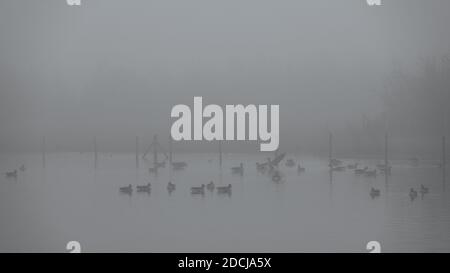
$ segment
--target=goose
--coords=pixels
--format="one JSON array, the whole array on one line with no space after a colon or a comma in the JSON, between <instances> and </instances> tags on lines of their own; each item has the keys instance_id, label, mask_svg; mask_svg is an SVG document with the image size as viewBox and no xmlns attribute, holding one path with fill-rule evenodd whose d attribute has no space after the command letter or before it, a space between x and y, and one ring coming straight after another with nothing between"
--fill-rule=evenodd
<instances>
[{"instance_id":1,"label":"goose","mask_svg":"<svg viewBox=\"0 0 450 273\"><path fill-rule=\"evenodd\" d=\"M410 164L414 167L417 167L419 164L419 159L418 157L414 157L409 159Z\"/></svg>"},{"instance_id":2,"label":"goose","mask_svg":"<svg viewBox=\"0 0 450 273\"><path fill-rule=\"evenodd\" d=\"M289 159L287 160L285 165L288 167L294 167L295 165L295 161L293 159Z\"/></svg>"},{"instance_id":3,"label":"goose","mask_svg":"<svg viewBox=\"0 0 450 273\"><path fill-rule=\"evenodd\" d=\"M269 162L264 163L260 163L256 162L256 167L259 172L264 172L266 170L268 163Z\"/></svg>"},{"instance_id":4,"label":"goose","mask_svg":"<svg viewBox=\"0 0 450 273\"><path fill-rule=\"evenodd\" d=\"M176 188L176 185L170 181L169 180L167 187L167 189L169 193L173 192Z\"/></svg>"},{"instance_id":5,"label":"goose","mask_svg":"<svg viewBox=\"0 0 450 273\"><path fill-rule=\"evenodd\" d=\"M238 167L232 167L231 169L233 174L240 174L242 176L244 171L243 164L244 163L240 163L240 166Z\"/></svg>"},{"instance_id":6,"label":"goose","mask_svg":"<svg viewBox=\"0 0 450 273\"><path fill-rule=\"evenodd\" d=\"M343 166L334 166L336 167L332 167L331 170L334 171L345 171L345 167Z\"/></svg>"},{"instance_id":7,"label":"goose","mask_svg":"<svg viewBox=\"0 0 450 273\"><path fill-rule=\"evenodd\" d=\"M273 175L272 176L272 181L275 182L279 182L282 178L282 177L279 171L275 171Z\"/></svg>"},{"instance_id":8,"label":"goose","mask_svg":"<svg viewBox=\"0 0 450 273\"><path fill-rule=\"evenodd\" d=\"M22 164L19 169L20 171L24 172L26 169L24 164Z\"/></svg>"},{"instance_id":9,"label":"goose","mask_svg":"<svg viewBox=\"0 0 450 273\"><path fill-rule=\"evenodd\" d=\"M155 167L158 168L165 168L165 163L167 162L164 161L162 162L156 162Z\"/></svg>"},{"instance_id":10,"label":"goose","mask_svg":"<svg viewBox=\"0 0 450 273\"><path fill-rule=\"evenodd\" d=\"M380 190L378 189L376 189L372 187L370 193L370 194L372 198L379 197L380 195Z\"/></svg>"},{"instance_id":11,"label":"goose","mask_svg":"<svg viewBox=\"0 0 450 273\"><path fill-rule=\"evenodd\" d=\"M169 181L167 187L167 189L170 196L172 192L175 191L176 187L175 183L174 185L171 181Z\"/></svg>"},{"instance_id":12,"label":"goose","mask_svg":"<svg viewBox=\"0 0 450 273\"><path fill-rule=\"evenodd\" d=\"M377 170L375 169L371 170L370 171L368 170L365 171L365 176L370 177L376 177L377 173Z\"/></svg>"},{"instance_id":13,"label":"goose","mask_svg":"<svg viewBox=\"0 0 450 273\"><path fill-rule=\"evenodd\" d=\"M215 186L212 180L211 182L207 184L206 188L208 189L206 190L212 191L210 192L214 191Z\"/></svg>"},{"instance_id":14,"label":"goose","mask_svg":"<svg viewBox=\"0 0 450 273\"><path fill-rule=\"evenodd\" d=\"M305 168L303 167L299 164L297 167L297 172L300 173L305 172Z\"/></svg>"},{"instance_id":15,"label":"goose","mask_svg":"<svg viewBox=\"0 0 450 273\"><path fill-rule=\"evenodd\" d=\"M172 166L173 170L183 170L187 167L187 163L185 162L172 162Z\"/></svg>"},{"instance_id":16,"label":"goose","mask_svg":"<svg viewBox=\"0 0 450 273\"><path fill-rule=\"evenodd\" d=\"M409 194L411 201L412 201L416 198L417 198L418 193L417 192L414 188L411 188Z\"/></svg>"},{"instance_id":17,"label":"goose","mask_svg":"<svg viewBox=\"0 0 450 273\"><path fill-rule=\"evenodd\" d=\"M228 184L228 186L217 187L217 193L220 194L231 194L231 186L232 188L231 184Z\"/></svg>"},{"instance_id":18,"label":"goose","mask_svg":"<svg viewBox=\"0 0 450 273\"><path fill-rule=\"evenodd\" d=\"M150 193L151 189L151 184L149 183L146 185L138 185L137 188L137 192L143 192Z\"/></svg>"},{"instance_id":19,"label":"goose","mask_svg":"<svg viewBox=\"0 0 450 273\"><path fill-rule=\"evenodd\" d=\"M393 168L389 165L381 164L377 164L376 166L380 171L386 173L387 171L388 175L391 171L391 168Z\"/></svg>"},{"instance_id":20,"label":"goose","mask_svg":"<svg viewBox=\"0 0 450 273\"><path fill-rule=\"evenodd\" d=\"M128 186L124 187L120 187L120 192L123 193L131 195L132 193L132 186L130 183Z\"/></svg>"},{"instance_id":21,"label":"goose","mask_svg":"<svg viewBox=\"0 0 450 273\"><path fill-rule=\"evenodd\" d=\"M338 166L342 164L342 161L337 159L331 159L329 163L330 167L333 167Z\"/></svg>"},{"instance_id":22,"label":"goose","mask_svg":"<svg viewBox=\"0 0 450 273\"><path fill-rule=\"evenodd\" d=\"M16 170L9 172L5 172L6 179L7 178L17 178L17 170Z\"/></svg>"},{"instance_id":23,"label":"goose","mask_svg":"<svg viewBox=\"0 0 450 273\"><path fill-rule=\"evenodd\" d=\"M356 169L354 170L355 174L360 175L360 174L364 174L368 169L367 165L365 168L361 169Z\"/></svg>"},{"instance_id":24,"label":"goose","mask_svg":"<svg viewBox=\"0 0 450 273\"><path fill-rule=\"evenodd\" d=\"M201 194L203 195L204 193L205 185L203 184L199 187L191 187L191 194Z\"/></svg>"},{"instance_id":25,"label":"goose","mask_svg":"<svg viewBox=\"0 0 450 273\"><path fill-rule=\"evenodd\" d=\"M428 193L429 191L429 189L422 184L421 184L420 188L420 192L422 195L423 197L423 195Z\"/></svg>"}]
</instances>

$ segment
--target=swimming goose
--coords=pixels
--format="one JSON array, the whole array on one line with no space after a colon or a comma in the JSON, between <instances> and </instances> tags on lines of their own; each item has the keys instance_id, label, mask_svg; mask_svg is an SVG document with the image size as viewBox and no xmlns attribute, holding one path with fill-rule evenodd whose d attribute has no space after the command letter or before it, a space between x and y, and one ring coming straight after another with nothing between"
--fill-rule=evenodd
<instances>
[{"instance_id":1,"label":"swimming goose","mask_svg":"<svg viewBox=\"0 0 450 273\"><path fill-rule=\"evenodd\" d=\"M231 186L232 188L231 184L228 184L228 186L217 187L217 193L220 194L231 194Z\"/></svg>"},{"instance_id":2,"label":"swimming goose","mask_svg":"<svg viewBox=\"0 0 450 273\"><path fill-rule=\"evenodd\" d=\"M199 187L191 187L191 194L201 194L203 195L204 193L205 185L203 184Z\"/></svg>"},{"instance_id":3,"label":"swimming goose","mask_svg":"<svg viewBox=\"0 0 450 273\"><path fill-rule=\"evenodd\" d=\"M329 163L329 167L333 167L338 166L342 164L342 161L337 159L331 159Z\"/></svg>"},{"instance_id":4,"label":"swimming goose","mask_svg":"<svg viewBox=\"0 0 450 273\"><path fill-rule=\"evenodd\" d=\"M132 186L130 183L128 186L124 187L120 187L120 192L126 194L131 195L132 193Z\"/></svg>"},{"instance_id":5,"label":"swimming goose","mask_svg":"<svg viewBox=\"0 0 450 273\"><path fill-rule=\"evenodd\" d=\"M429 191L429 189L422 184L421 183L420 189L420 193L423 195L428 193Z\"/></svg>"},{"instance_id":6,"label":"swimming goose","mask_svg":"<svg viewBox=\"0 0 450 273\"><path fill-rule=\"evenodd\" d=\"M256 167L259 172L264 172L266 169L269 163L268 162L264 163L260 163L256 162Z\"/></svg>"},{"instance_id":7,"label":"swimming goose","mask_svg":"<svg viewBox=\"0 0 450 273\"><path fill-rule=\"evenodd\" d=\"M285 165L288 167L294 167L295 165L295 161L293 159L289 159L287 160Z\"/></svg>"},{"instance_id":8,"label":"swimming goose","mask_svg":"<svg viewBox=\"0 0 450 273\"><path fill-rule=\"evenodd\" d=\"M172 162L172 166L173 170L183 170L187 167L187 163L185 162Z\"/></svg>"},{"instance_id":9,"label":"swimming goose","mask_svg":"<svg viewBox=\"0 0 450 273\"><path fill-rule=\"evenodd\" d=\"M299 164L297 168L297 172L300 173L305 172L305 168L303 167Z\"/></svg>"},{"instance_id":10,"label":"swimming goose","mask_svg":"<svg viewBox=\"0 0 450 273\"><path fill-rule=\"evenodd\" d=\"M164 161L162 162L156 162L156 168L165 168L165 163L167 162Z\"/></svg>"},{"instance_id":11,"label":"swimming goose","mask_svg":"<svg viewBox=\"0 0 450 273\"><path fill-rule=\"evenodd\" d=\"M281 173L280 173L277 169L272 176L272 181L277 183L281 181L282 177Z\"/></svg>"},{"instance_id":12,"label":"swimming goose","mask_svg":"<svg viewBox=\"0 0 450 273\"><path fill-rule=\"evenodd\" d=\"M17 178L17 170L16 170L9 172L5 172L6 179L7 178Z\"/></svg>"},{"instance_id":13,"label":"swimming goose","mask_svg":"<svg viewBox=\"0 0 450 273\"><path fill-rule=\"evenodd\" d=\"M369 170L371 171L367 170L365 171L365 175L368 177L376 177L377 173L377 170L375 169L373 170Z\"/></svg>"},{"instance_id":14,"label":"swimming goose","mask_svg":"<svg viewBox=\"0 0 450 273\"><path fill-rule=\"evenodd\" d=\"M345 167L343 166L334 166L336 167L332 167L331 170L334 171L345 171Z\"/></svg>"},{"instance_id":15,"label":"swimming goose","mask_svg":"<svg viewBox=\"0 0 450 273\"><path fill-rule=\"evenodd\" d=\"M170 181L169 182L167 186L167 189L170 195L176 188L176 185L174 184Z\"/></svg>"},{"instance_id":16,"label":"swimming goose","mask_svg":"<svg viewBox=\"0 0 450 273\"><path fill-rule=\"evenodd\" d=\"M365 168L361 169L356 169L354 170L355 174L360 175L360 174L364 174L368 169L367 165Z\"/></svg>"},{"instance_id":17,"label":"swimming goose","mask_svg":"<svg viewBox=\"0 0 450 273\"><path fill-rule=\"evenodd\" d=\"M376 189L372 187L370 192L370 196L373 198L381 196L380 195L380 190L378 189Z\"/></svg>"},{"instance_id":18,"label":"swimming goose","mask_svg":"<svg viewBox=\"0 0 450 273\"><path fill-rule=\"evenodd\" d=\"M417 192L414 188L411 188L409 194L411 201L412 201L416 198L417 198L418 193Z\"/></svg>"},{"instance_id":19,"label":"swimming goose","mask_svg":"<svg viewBox=\"0 0 450 273\"><path fill-rule=\"evenodd\" d=\"M137 192L143 192L150 193L151 189L151 184L149 183L146 185L138 185L137 188Z\"/></svg>"},{"instance_id":20,"label":"swimming goose","mask_svg":"<svg viewBox=\"0 0 450 273\"><path fill-rule=\"evenodd\" d=\"M210 183L208 183L206 187L208 191L212 192L213 191L214 191L215 186L212 180Z\"/></svg>"},{"instance_id":21,"label":"swimming goose","mask_svg":"<svg viewBox=\"0 0 450 273\"><path fill-rule=\"evenodd\" d=\"M244 171L243 164L244 163L240 163L240 166L238 167L232 167L231 169L233 174L240 174L242 176Z\"/></svg>"},{"instance_id":22,"label":"swimming goose","mask_svg":"<svg viewBox=\"0 0 450 273\"><path fill-rule=\"evenodd\" d=\"M381 164L377 164L376 167L383 173L385 173L390 174L391 170L392 167L389 165Z\"/></svg>"}]
</instances>

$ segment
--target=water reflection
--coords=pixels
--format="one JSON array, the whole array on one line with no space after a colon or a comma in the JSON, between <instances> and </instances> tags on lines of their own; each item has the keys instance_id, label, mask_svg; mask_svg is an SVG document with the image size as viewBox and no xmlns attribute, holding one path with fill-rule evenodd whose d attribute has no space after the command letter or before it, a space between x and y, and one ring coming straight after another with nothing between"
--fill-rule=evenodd
<instances>
[{"instance_id":1,"label":"water reflection","mask_svg":"<svg viewBox=\"0 0 450 273\"><path fill-rule=\"evenodd\" d=\"M0 236L0 249L25 251L38 248L57 252L69 237L87 242L86 251L284 251L365 251L365 243L375 239L381 242L384 251L450 251L450 203L448 194L442 192L442 169L423 166L422 162L414 168L406 161L392 161L392 173L373 177L356 173L368 166L376 166L376 160L360 160L356 167L353 159L343 160L353 167L338 171L329 170L326 159L290 156L294 162L301 162L302 172L283 163L275 170L260 171L255 162L263 164L257 155L223 154L222 169L215 166L217 162L207 162L213 155L179 154L179 160L189 162L189 166L183 171L172 172L168 167L160 168L157 177L149 174L145 161L136 169L134 155L115 155L104 158L99 154L99 163L96 171L87 162L90 157L77 153L73 154L48 154L45 174L39 156L0 157L0 166L5 170L13 170L25 162L27 169L17 174L17 183L11 183L4 174L0 180L0 205L1 209ZM230 168L239 166L242 161L245 169L242 176L233 174ZM278 171L283 183L274 183L272 177ZM138 198L150 194L152 198ZM143 240L135 241L136 235ZM31 239L25 234L34 234Z\"/></svg>"}]
</instances>

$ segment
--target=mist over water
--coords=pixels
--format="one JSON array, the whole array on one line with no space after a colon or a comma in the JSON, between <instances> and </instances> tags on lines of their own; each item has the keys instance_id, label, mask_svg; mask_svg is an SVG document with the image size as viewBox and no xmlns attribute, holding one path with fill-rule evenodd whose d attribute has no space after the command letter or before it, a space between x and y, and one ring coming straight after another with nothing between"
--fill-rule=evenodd
<instances>
[{"instance_id":1,"label":"mist over water","mask_svg":"<svg viewBox=\"0 0 450 273\"><path fill-rule=\"evenodd\" d=\"M383 252L450 252L450 201L448 187L448 145L450 133L450 27L450 1L384 0L382 7L369 7L364 0L337 1L333 0L229 0L225 1L191 0L152 1L146 0L110 0L82 1L81 7L68 7L64 1L0 1L0 252L65 252L66 243L75 239L81 243L83 252L111 251L130 252L366 252L367 241L380 241ZM286 158L270 173L258 172L256 163L265 163L274 153L261 153L259 141L222 141L223 163L219 168L218 142L170 141L171 108L179 104L192 105L194 96L202 96L204 105L279 105L280 115L279 154L286 152ZM187 162L185 170L173 171L163 153L168 153L169 145L173 146L175 161ZM167 165L154 174L152 139L158 135L158 163ZM192 196L191 189L214 181L216 189ZM218 194L217 186L232 186L231 194ZM380 169L386 163L393 169L387 179ZM344 161L334 171L330 172L330 162L336 159ZM151 193L135 191L151 182ZM167 189L169 181L177 187L170 195ZM357 162L360 175L347 165ZM243 175L232 174L232 166L237 173L242 162ZM134 189L131 195L122 192L129 185ZM287 167L288 159L294 159L294 167ZM135 150L140 164L136 168ZM332 134L332 149L328 142Z\"/></svg>"}]
</instances>

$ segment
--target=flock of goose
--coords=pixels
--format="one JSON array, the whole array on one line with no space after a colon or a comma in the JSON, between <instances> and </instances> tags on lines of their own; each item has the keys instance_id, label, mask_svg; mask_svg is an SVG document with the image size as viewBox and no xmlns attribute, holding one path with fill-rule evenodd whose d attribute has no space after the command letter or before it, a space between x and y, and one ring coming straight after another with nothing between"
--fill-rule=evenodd
<instances>
[{"instance_id":1,"label":"flock of goose","mask_svg":"<svg viewBox=\"0 0 450 273\"><path fill-rule=\"evenodd\" d=\"M25 172L26 168L25 169L25 165L21 165L19 168L12 171L6 172L4 172L5 177L9 179L14 179L16 180L18 176L18 171L23 172Z\"/></svg>"},{"instance_id":2,"label":"flock of goose","mask_svg":"<svg viewBox=\"0 0 450 273\"><path fill-rule=\"evenodd\" d=\"M212 180L209 184L201 184L201 186L195 186L190 188L191 195L205 195L205 189L210 192L214 192L215 188L217 190L217 194L221 195L225 194L231 196L231 191L232 187L230 183L226 186L217 186L217 188ZM136 192L140 193L144 193L151 194L151 185L152 184L148 183L144 185L136 185ZM133 187L130 183L128 186L120 187L119 189L120 193L132 196L133 192ZM167 190L169 195L176 190L176 185L170 181L169 181L167 185Z\"/></svg>"},{"instance_id":3,"label":"flock of goose","mask_svg":"<svg viewBox=\"0 0 450 273\"><path fill-rule=\"evenodd\" d=\"M375 177L380 173L389 175L391 174L392 166L385 164L378 164L373 168L371 169L367 166L359 167L359 163L356 162L345 165L343 161L334 158L329 160L329 170L333 172L342 172L348 170L352 170L356 176ZM278 169L279 164L284 158L286 154L284 153L271 158L267 158L267 161L262 163L256 162L256 168L257 172L268 175L273 182L277 183L281 182L283 178L283 173ZM231 195L231 183L227 186L216 187L213 181L209 183L198 186L191 187L190 191L191 195L204 195L206 190L213 193L216 188L218 194L226 194ZM420 192L422 199L430 190L422 184L417 192L414 188L410 188L409 195L411 201L415 201ZM306 171L305 167L295 162L294 159L286 159L285 166L289 168L293 168L297 165L297 171L298 175ZM244 176L244 164L240 162L239 166L231 167L231 174ZM136 187L137 192L143 192L150 193L151 189L150 182L146 185L140 185ZM174 170L181 170L183 169L188 165L184 162L171 163ZM369 194L373 199L378 197L381 195L381 191L373 187L372 186ZM149 168L149 172L152 173L156 172L158 168L165 168L165 162L155 164L154 168ZM120 192L131 195L133 190L131 185L120 188ZM170 181L167 186L168 193L171 194L177 187Z\"/></svg>"},{"instance_id":4,"label":"flock of goose","mask_svg":"<svg viewBox=\"0 0 450 273\"><path fill-rule=\"evenodd\" d=\"M329 165L331 171L345 171L346 169L353 170L356 175L363 175L367 177L376 177L378 172L389 175L391 174L392 166L385 164L377 164L375 169L369 169L368 165L363 168L358 168L359 163L348 164L347 166L344 166L342 161L337 159L331 159ZM414 188L410 188L409 195L412 202L418 197L418 192ZM370 195L373 199L380 196L380 190L372 187L370 191ZM429 189L422 184L421 183L419 191L423 199L425 194L429 193Z\"/></svg>"},{"instance_id":5,"label":"flock of goose","mask_svg":"<svg viewBox=\"0 0 450 273\"><path fill-rule=\"evenodd\" d=\"M367 166L359 168L359 163L354 163L345 165L344 162L338 159L330 159L329 164L330 171L338 172L342 172L346 170L352 170L354 174L359 176L363 175L367 177L376 177L378 173L390 175L392 166L384 164L377 164L375 168L371 169ZM279 163L284 159L285 153L276 156L272 159L269 157L266 162L260 163L256 161L256 170L260 173L267 174L271 177L272 181L277 183L281 181L284 176L278 167ZM212 180L209 184L191 187L190 191L191 195L204 195L206 190L213 193L215 189L218 194L226 194L231 196L231 184L224 186L216 186ZM409 196L412 202L419 196L419 192L422 198L425 194L429 193L429 189L422 184L418 190L410 187ZM7 179L17 179L19 172L25 172L25 166L21 165L18 169L3 173ZM151 183L136 186L136 192L150 194L151 190ZM231 169L232 174L244 176L244 164L240 162L239 166L233 167ZM175 170L183 170L187 167L187 163L183 162L172 162L172 168ZM134 187L130 184L127 186L120 187L120 193L132 195ZM165 167L165 162L157 162L154 167L148 169L150 173L155 173L157 169ZM176 185L170 181L166 184L169 195L176 190ZM372 187L370 191L370 197L375 198L380 196L380 190ZM292 159L286 159L285 167L292 168L296 166L296 162ZM299 164L297 166L297 172L299 175L307 170Z\"/></svg>"}]
</instances>

